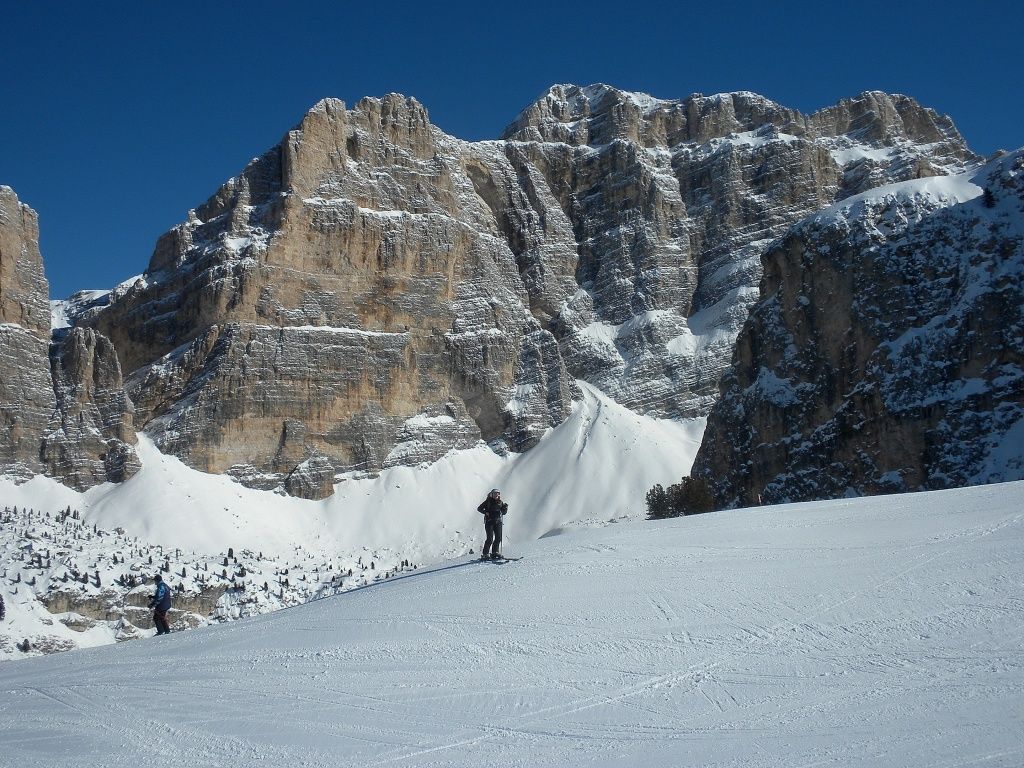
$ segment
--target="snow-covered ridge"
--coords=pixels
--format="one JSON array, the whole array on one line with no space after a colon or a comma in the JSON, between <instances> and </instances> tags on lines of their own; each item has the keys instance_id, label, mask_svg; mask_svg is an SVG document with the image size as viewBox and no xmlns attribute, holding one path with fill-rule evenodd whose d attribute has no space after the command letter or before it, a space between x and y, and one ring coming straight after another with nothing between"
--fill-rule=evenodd
<instances>
[{"instance_id":1,"label":"snow-covered ridge","mask_svg":"<svg viewBox=\"0 0 1024 768\"><path fill-rule=\"evenodd\" d=\"M799 137L780 132L772 126L766 126L755 130L742 132L733 132L724 137L716 138L699 145L681 145L675 149L675 154L682 154L694 160L705 159L718 152L739 149L749 152L760 149L772 143L779 142L787 144L803 140Z\"/></svg>"},{"instance_id":2,"label":"snow-covered ridge","mask_svg":"<svg viewBox=\"0 0 1024 768\"><path fill-rule=\"evenodd\" d=\"M950 206L972 200L982 195L984 189L976 183L979 169L973 168L963 173L947 176L936 176L916 179L885 185L845 199L814 214L806 220L809 224L817 226L833 224L859 216L867 203L876 204L890 201L896 203L919 202L933 208Z\"/></svg>"},{"instance_id":3,"label":"snow-covered ridge","mask_svg":"<svg viewBox=\"0 0 1024 768\"><path fill-rule=\"evenodd\" d=\"M678 107L686 101L709 102L719 103L736 99L776 107L777 103L755 92L742 90L730 92L723 92L707 95L695 92L685 99L665 99L653 96L645 92L625 90L605 83L596 83L583 86L567 83L552 85L535 101L545 101L555 104L564 100L572 107L572 113L563 117L567 123L598 112L602 102L610 97L627 103L636 108L646 117L659 110ZM529 111L529 107L516 118L521 118Z\"/></svg>"},{"instance_id":4,"label":"snow-covered ridge","mask_svg":"<svg viewBox=\"0 0 1024 768\"><path fill-rule=\"evenodd\" d=\"M589 114L595 111L602 100L613 94L624 99L639 109L645 114L652 112L666 102L643 92L624 91L604 83L597 83L581 87L570 84L561 84L550 87L542 98L556 100L564 98L567 93L576 94L570 101L576 112L580 114Z\"/></svg>"},{"instance_id":5,"label":"snow-covered ridge","mask_svg":"<svg viewBox=\"0 0 1024 768\"><path fill-rule=\"evenodd\" d=\"M87 290L77 292L65 300L50 300L51 314L51 328L55 330L72 327L75 323L75 318L92 309L103 306L109 303L112 290Z\"/></svg>"}]
</instances>

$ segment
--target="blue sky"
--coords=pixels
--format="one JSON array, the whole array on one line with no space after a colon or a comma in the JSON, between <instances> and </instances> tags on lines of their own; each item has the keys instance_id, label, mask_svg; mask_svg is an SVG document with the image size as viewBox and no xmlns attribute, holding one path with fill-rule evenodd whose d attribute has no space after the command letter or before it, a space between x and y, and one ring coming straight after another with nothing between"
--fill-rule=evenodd
<instances>
[{"instance_id":1,"label":"blue sky","mask_svg":"<svg viewBox=\"0 0 1024 768\"><path fill-rule=\"evenodd\" d=\"M363 96L397 91L421 100L442 130L466 139L496 138L517 113L553 83L607 83L665 98L748 89L807 113L870 88L905 93L952 117L972 147L981 153L1024 145L1024 105L1018 94L1024 71L1019 34L1024 25L1022 4L1000 0L982 3L904 2L601 2L434 3L254 2L9 3L3 14L0 37L4 73L0 81L0 180L40 213L41 246L54 299L84 288L107 288L145 269L157 237L183 218L250 159L274 145L320 97L336 96L351 104Z\"/></svg>"}]
</instances>

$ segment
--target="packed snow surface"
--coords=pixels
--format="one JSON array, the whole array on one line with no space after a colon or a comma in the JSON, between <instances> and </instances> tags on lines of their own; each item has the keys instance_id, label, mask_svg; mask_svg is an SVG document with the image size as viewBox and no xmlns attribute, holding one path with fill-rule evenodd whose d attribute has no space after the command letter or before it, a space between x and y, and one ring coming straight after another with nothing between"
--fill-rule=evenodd
<instances>
[{"instance_id":1,"label":"packed snow surface","mask_svg":"<svg viewBox=\"0 0 1024 768\"><path fill-rule=\"evenodd\" d=\"M460 560L273 614L173 635L0 665L0 764L14 766L471 766L838 766L1017 767L1024 763L1024 511L1020 508L1024 482L952 491L761 508L662 521L605 523L549 536L507 551L525 558L508 564Z\"/></svg>"}]
</instances>

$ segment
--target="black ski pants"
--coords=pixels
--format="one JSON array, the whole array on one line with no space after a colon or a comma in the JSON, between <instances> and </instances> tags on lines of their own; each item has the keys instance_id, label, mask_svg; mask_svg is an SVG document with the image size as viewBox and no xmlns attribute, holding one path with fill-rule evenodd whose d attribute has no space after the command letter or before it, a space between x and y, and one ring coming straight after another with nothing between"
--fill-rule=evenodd
<instances>
[{"instance_id":1,"label":"black ski pants","mask_svg":"<svg viewBox=\"0 0 1024 768\"><path fill-rule=\"evenodd\" d=\"M483 548L483 555L485 556L492 552L495 554L499 554L502 538L502 521L500 517L497 520L485 519L485 525L486 539Z\"/></svg>"},{"instance_id":2,"label":"black ski pants","mask_svg":"<svg viewBox=\"0 0 1024 768\"><path fill-rule=\"evenodd\" d=\"M166 609L162 610L158 608L154 610L154 623L157 629L157 634L167 634L171 632L166 618L167 613Z\"/></svg>"}]
</instances>

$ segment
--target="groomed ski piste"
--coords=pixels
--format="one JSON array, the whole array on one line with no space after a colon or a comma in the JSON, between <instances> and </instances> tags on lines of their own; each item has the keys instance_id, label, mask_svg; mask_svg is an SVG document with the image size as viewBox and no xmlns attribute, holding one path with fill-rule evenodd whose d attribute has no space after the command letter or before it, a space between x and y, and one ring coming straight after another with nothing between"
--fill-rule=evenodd
<instances>
[{"instance_id":1,"label":"groomed ski piste","mask_svg":"<svg viewBox=\"0 0 1024 768\"><path fill-rule=\"evenodd\" d=\"M172 635L0 665L0 765L111 768L115 766L710 766L1017 767L1024 764L1024 482L949 491L738 510L669 520L610 522L555 533L510 552L525 559L501 565L459 559L347 593L253 618Z\"/></svg>"}]
</instances>

